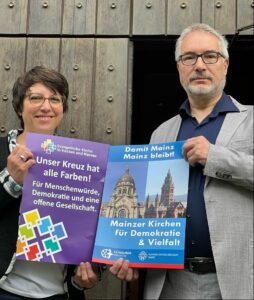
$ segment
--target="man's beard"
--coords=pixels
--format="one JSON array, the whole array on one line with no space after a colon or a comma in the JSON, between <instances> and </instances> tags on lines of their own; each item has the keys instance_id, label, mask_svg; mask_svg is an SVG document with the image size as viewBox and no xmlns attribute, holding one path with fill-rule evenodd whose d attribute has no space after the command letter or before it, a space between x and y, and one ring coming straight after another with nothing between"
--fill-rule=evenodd
<instances>
[{"instance_id":1,"label":"man's beard","mask_svg":"<svg viewBox=\"0 0 254 300\"><path fill-rule=\"evenodd\" d=\"M222 92L226 84L226 78L218 83L218 85L213 84L209 86L198 86L192 85L190 82L188 85L184 86L184 88L187 94L195 97L196 96L200 96L213 97Z\"/></svg>"}]
</instances>

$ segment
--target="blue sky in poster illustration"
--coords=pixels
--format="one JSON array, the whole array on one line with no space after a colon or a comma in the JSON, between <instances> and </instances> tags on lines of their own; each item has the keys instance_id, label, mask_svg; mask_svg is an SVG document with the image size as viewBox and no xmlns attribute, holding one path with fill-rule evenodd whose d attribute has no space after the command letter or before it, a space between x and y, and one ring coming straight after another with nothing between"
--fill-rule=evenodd
<instances>
[{"instance_id":1,"label":"blue sky in poster illustration","mask_svg":"<svg viewBox=\"0 0 254 300\"><path fill-rule=\"evenodd\" d=\"M135 181L136 189L138 197L138 201L143 201L148 193L152 195L160 194L162 185L167 174L169 170L172 176L175 189L175 195L182 195L187 193L188 187L188 163L183 159L175 159L177 160L172 160L152 161L148 162L144 161L134 162L110 162L108 163L106 179L105 181L102 201L109 201L111 197L113 191L119 178L125 173L126 169L129 169L129 175L131 175Z\"/></svg>"}]
</instances>

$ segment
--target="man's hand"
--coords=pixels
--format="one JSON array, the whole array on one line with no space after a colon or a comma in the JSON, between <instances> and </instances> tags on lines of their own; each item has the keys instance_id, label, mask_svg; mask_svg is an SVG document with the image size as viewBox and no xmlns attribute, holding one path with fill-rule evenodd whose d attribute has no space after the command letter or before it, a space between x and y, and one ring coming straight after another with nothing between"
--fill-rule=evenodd
<instances>
[{"instance_id":1,"label":"man's hand","mask_svg":"<svg viewBox=\"0 0 254 300\"><path fill-rule=\"evenodd\" d=\"M139 278L139 274L138 269L132 268L129 267L129 263L128 261L123 259L124 258L119 258L121 259L116 260L113 265L109 268L110 272L114 275L119 279L121 280L132 281L136 280Z\"/></svg>"},{"instance_id":2,"label":"man's hand","mask_svg":"<svg viewBox=\"0 0 254 300\"><path fill-rule=\"evenodd\" d=\"M198 163L204 166L206 163L207 158L210 144L208 140L203 136L197 136L199 137L194 137L187 140L183 146L183 154L184 158L188 161L191 166L196 166L194 165Z\"/></svg>"}]
</instances>

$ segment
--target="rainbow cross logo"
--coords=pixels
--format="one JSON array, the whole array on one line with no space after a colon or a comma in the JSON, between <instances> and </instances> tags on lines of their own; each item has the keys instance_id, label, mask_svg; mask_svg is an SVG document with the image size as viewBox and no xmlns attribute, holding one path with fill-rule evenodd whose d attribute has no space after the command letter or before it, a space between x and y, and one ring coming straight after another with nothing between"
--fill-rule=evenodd
<instances>
[{"instance_id":1,"label":"rainbow cross logo","mask_svg":"<svg viewBox=\"0 0 254 300\"><path fill-rule=\"evenodd\" d=\"M23 213L23 216L25 223L19 226L19 232L17 244L16 257L24 255L26 260L35 261L41 261L45 260L45 258L49 259L53 262L55 262L55 258L54 255L62 251L61 245L60 241L68 237L63 222L53 224L52 220L50 216L41 217L38 210L34 209Z\"/></svg>"},{"instance_id":2,"label":"rainbow cross logo","mask_svg":"<svg viewBox=\"0 0 254 300\"><path fill-rule=\"evenodd\" d=\"M42 143L41 144L41 148L48 154L49 154L53 153L56 149L56 145L54 143L51 139L47 139Z\"/></svg>"}]
</instances>

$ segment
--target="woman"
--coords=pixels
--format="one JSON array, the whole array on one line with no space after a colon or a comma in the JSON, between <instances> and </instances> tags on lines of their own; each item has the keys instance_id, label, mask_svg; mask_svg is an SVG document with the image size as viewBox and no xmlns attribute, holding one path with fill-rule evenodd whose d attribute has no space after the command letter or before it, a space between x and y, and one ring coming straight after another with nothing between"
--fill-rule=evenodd
<instances>
[{"instance_id":1,"label":"woman","mask_svg":"<svg viewBox=\"0 0 254 300\"><path fill-rule=\"evenodd\" d=\"M82 262L79 266L68 266L68 270L66 265L23 261L15 260L16 240L17 242L19 210L22 192L22 186L25 177L29 169L35 162L33 154L26 146L26 133L30 132L44 134L54 134L63 117L68 107L67 99L69 94L68 83L63 75L53 70L40 66L36 66L22 76L18 78L13 87L13 106L16 113L20 119L22 130L15 129L10 131L6 137L0 139L0 253L0 300L41 299L61 300L66 299L84 299L83 288L90 288L97 283L98 278L90 263L86 263ZM69 290L68 297L65 286L68 286Z\"/></svg>"}]
</instances>

